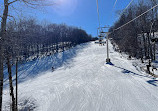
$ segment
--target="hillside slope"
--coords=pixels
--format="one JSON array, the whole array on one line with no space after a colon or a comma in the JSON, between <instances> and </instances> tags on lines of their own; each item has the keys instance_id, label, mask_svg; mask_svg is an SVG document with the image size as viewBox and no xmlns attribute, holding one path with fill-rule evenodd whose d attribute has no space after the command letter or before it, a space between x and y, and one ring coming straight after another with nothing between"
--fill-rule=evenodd
<instances>
[{"instance_id":1,"label":"hillside slope","mask_svg":"<svg viewBox=\"0 0 158 111\"><path fill-rule=\"evenodd\" d=\"M144 74L136 69L132 64L132 62L113 50L111 43L110 46L110 55L113 65L105 64L106 58L106 46L100 46L91 42L90 43L77 46L75 54L72 59L69 59L64 65L52 73L51 70L43 71L40 75L33 78L25 81L19 84L19 108L25 110L29 108L38 111L157 111L158 101L158 81L150 76ZM9 90L6 88L4 92L3 109L5 111L9 110L8 106L10 101ZM36 63L41 66L45 65L41 62ZM51 64L49 67L51 68Z\"/></svg>"}]
</instances>

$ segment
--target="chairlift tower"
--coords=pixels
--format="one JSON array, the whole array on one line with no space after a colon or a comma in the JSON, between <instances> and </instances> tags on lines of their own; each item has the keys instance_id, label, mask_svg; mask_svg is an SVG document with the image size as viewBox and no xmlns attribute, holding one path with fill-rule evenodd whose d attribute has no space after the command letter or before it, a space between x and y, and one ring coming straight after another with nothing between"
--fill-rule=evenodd
<instances>
[{"instance_id":1,"label":"chairlift tower","mask_svg":"<svg viewBox=\"0 0 158 111\"><path fill-rule=\"evenodd\" d=\"M109 46L108 41L109 37L108 36L110 33L111 32L105 32L107 36L106 39L107 47L107 57L106 62L108 63L112 62L110 61L109 52Z\"/></svg>"},{"instance_id":2,"label":"chairlift tower","mask_svg":"<svg viewBox=\"0 0 158 111\"><path fill-rule=\"evenodd\" d=\"M103 31L106 30L106 29L111 27L108 26L107 28L106 26L104 27L98 28L97 32L99 39L101 39L105 38L106 35L107 37L106 36L107 49L107 57L106 62L109 63L111 62L109 55L109 42L108 44L109 40L108 42L109 37L108 36L110 33L111 32L107 32ZM99 34L98 35L98 33L99 33Z\"/></svg>"}]
</instances>

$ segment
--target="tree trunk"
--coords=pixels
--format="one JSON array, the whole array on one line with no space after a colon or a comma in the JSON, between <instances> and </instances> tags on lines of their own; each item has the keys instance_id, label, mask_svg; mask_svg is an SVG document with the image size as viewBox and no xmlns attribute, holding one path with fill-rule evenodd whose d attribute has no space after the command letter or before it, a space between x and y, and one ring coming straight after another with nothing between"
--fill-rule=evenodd
<instances>
[{"instance_id":1,"label":"tree trunk","mask_svg":"<svg viewBox=\"0 0 158 111\"><path fill-rule=\"evenodd\" d=\"M150 36L148 31L147 33L148 45L148 56L149 56L151 60L153 60L152 47L150 42L151 40L151 34Z\"/></svg>"},{"instance_id":2,"label":"tree trunk","mask_svg":"<svg viewBox=\"0 0 158 111\"><path fill-rule=\"evenodd\" d=\"M154 53L153 58L153 60L156 60L156 43L154 41L153 53Z\"/></svg>"},{"instance_id":3,"label":"tree trunk","mask_svg":"<svg viewBox=\"0 0 158 111\"><path fill-rule=\"evenodd\" d=\"M4 9L2 19L1 26L1 30L0 34L1 32L0 41L0 111L2 111L2 102L3 88L3 75L4 77L3 72L3 49L4 51L3 46L4 41L6 30L6 25L8 13L8 0L4 0Z\"/></svg>"},{"instance_id":4,"label":"tree trunk","mask_svg":"<svg viewBox=\"0 0 158 111\"><path fill-rule=\"evenodd\" d=\"M9 76L9 81L10 91L10 95L12 98L12 111L15 111L15 102L14 93L13 89L14 91L13 87L12 76L11 66L9 56L7 59L8 72Z\"/></svg>"},{"instance_id":5,"label":"tree trunk","mask_svg":"<svg viewBox=\"0 0 158 111\"><path fill-rule=\"evenodd\" d=\"M144 55L146 59L147 55L147 50L146 43L146 39L143 31L143 41L144 49L144 53L146 55Z\"/></svg>"},{"instance_id":6,"label":"tree trunk","mask_svg":"<svg viewBox=\"0 0 158 111\"><path fill-rule=\"evenodd\" d=\"M18 111L18 58L16 61L16 111Z\"/></svg>"},{"instance_id":7,"label":"tree trunk","mask_svg":"<svg viewBox=\"0 0 158 111\"><path fill-rule=\"evenodd\" d=\"M0 45L0 111L2 111L2 102L3 88L3 60L2 47Z\"/></svg>"}]
</instances>

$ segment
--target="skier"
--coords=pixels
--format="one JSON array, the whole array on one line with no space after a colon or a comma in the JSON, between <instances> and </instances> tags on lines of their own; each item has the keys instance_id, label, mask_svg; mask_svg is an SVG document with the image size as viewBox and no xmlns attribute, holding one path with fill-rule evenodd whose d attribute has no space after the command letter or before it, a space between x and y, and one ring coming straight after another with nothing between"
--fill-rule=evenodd
<instances>
[{"instance_id":1,"label":"skier","mask_svg":"<svg viewBox=\"0 0 158 111\"><path fill-rule=\"evenodd\" d=\"M52 67L52 72L54 72L54 67Z\"/></svg>"}]
</instances>

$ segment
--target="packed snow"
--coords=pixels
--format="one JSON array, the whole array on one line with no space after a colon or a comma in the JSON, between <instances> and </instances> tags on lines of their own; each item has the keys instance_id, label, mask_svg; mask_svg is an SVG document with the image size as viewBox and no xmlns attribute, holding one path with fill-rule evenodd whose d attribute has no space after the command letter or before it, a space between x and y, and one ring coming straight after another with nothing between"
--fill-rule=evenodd
<instances>
[{"instance_id":1,"label":"packed snow","mask_svg":"<svg viewBox=\"0 0 158 111\"><path fill-rule=\"evenodd\" d=\"M63 63L58 66L53 73L51 70L52 65L55 65L53 60L58 60L56 59L51 59L54 57L46 57L46 59L41 59L35 62L28 68L28 64L23 65L23 72L20 72L20 74L25 73L23 75L30 78L21 80L19 85L18 100L20 110L49 111L157 111L158 101L158 80L146 74L133 65L139 60L128 60L127 57L113 50L113 47L110 43L110 57L113 64L106 64L106 46L100 46L91 41L90 43L79 45L69 51L66 51L65 54L66 59L60 59L59 63ZM3 101L3 110L5 111L9 110L10 102L9 90L6 86L4 90ZM30 73L36 73L37 76L29 76ZM74 52L73 54L69 52ZM62 55L62 53L58 55Z\"/></svg>"}]
</instances>

